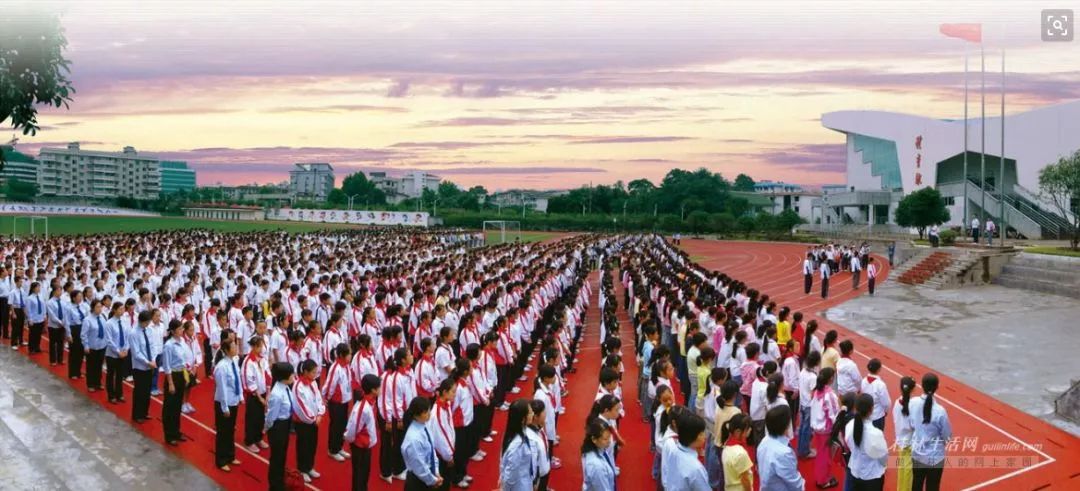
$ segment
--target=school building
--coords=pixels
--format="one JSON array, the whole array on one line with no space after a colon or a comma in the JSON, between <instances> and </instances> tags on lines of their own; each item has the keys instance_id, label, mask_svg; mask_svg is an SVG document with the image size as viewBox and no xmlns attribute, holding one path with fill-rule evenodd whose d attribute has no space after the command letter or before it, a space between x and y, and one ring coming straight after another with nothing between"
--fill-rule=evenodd
<instances>
[{"instance_id":1,"label":"school building","mask_svg":"<svg viewBox=\"0 0 1080 491\"><path fill-rule=\"evenodd\" d=\"M1053 205L1038 196L1038 176L1041 169L1080 148L1080 100L1004 116L1004 133L1000 117L986 117L985 152L981 152L983 134L980 117L969 118L967 125L967 151L965 155L964 121L941 119L883 111L856 110L825 113L821 119L823 126L843 134L846 139L846 188L828 191L812 202L812 223L823 227L853 225L899 231L894 221L897 204L907 194L928 186L937 188L946 200L952 219L947 225L958 227L977 216L983 223L989 218L1000 224L1003 210L1011 233L1034 239L1060 237L1067 228L1067 221ZM1004 173L1000 161L1004 137ZM964 203L965 195L967 199L966 217Z\"/></svg>"}]
</instances>

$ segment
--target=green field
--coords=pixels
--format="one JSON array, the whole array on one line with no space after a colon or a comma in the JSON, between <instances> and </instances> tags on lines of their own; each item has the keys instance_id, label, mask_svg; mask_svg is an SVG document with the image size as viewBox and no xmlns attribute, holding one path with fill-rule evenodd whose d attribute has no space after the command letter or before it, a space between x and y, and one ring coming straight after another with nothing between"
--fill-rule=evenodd
<instances>
[{"instance_id":1,"label":"green field","mask_svg":"<svg viewBox=\"0 0 1080 491\"><path fill-rule=\"evenodd\" d=\"M1022 249L1026 253L1054 255L1073 257L1080 257L1080 250L1074 250L1062 247L1044 246L1038 246L1036 247L1029 247Z\"/></svg>"},{"instance_id":2,"label":"green field","mask_svg":"<svg viewBox=\"0 0 1080 491\"><path fill-rule=\"evenodd\" d=\"M316 231L331 228L350 228L354 226L339 224L315 224L268 221L264 222L252 221L237 222L194 219L179 217L99 217L49 216L48 221L48 231L50 235L89 234L123 232L143 232L159 230L177 230L198 228L229 232L242 232L266 230L283 230L293 233ZM13 216L0 216L0 234L10 236L13 231ZM15 233L20 237L30 234L30 220L20 219ZM40 219L35 225L35 235L42 235L44 226Z\"/></svg>"},{"instance_id":3,"label":"green field","mask_svg":"<svg viewBox=\"0 0 1080 491\"><path fill-rule=\"evenodd\" d=\"M520 235L521 242L536 242L543 241L557 237L564 234L556 232L546 232L524 231L519 234L510 231L506 231L506 238L507 242L512 242L515 236ZM501 238L501 232L497 231L488 231L486 235L486 243L490 245L499 243Z\"/></svg>"}]
</instances>

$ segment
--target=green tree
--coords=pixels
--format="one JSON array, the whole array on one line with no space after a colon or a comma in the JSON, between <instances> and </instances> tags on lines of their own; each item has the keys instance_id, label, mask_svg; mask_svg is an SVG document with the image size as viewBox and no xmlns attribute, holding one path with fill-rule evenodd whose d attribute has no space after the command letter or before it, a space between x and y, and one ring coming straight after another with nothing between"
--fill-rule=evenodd
<instances>
[{"instance_id":1,"label":"green tree","mask_svg":"<svg viewBox=\"0 0 1080 491\"><path fill-rule=\"evenodd\" d=\"M688 215L686 221L687 224L693 233L701 233L710 225L710 215L706 212L702 210L695 210Z\"/></svg>"},{"instance_id":2,"label":"green tree","mask_svg":"<svg viewBox=\"0 0 1080 491\"><path fill-rule=\"evenodd\" d=\"M1039 179L1040 190L1051 202L1057 210L1058 214L1068 219L1069 226L1067 231L1072 250L1077 250L1080 245L1080 149L1070 155L1062 157L1055 163L1049 165L1040 170Z\"/></svg>"},{"instance_id":3,"label":"green tree","mask_svg":"<svg viewBox=\"0 0 1080 491\"><path fill-rule=\"evenodd\" d=\"M30 10L11 9L5 6L5 12L0 17L0 125L10 120L12 128L34 136L40 128L37 118L37 105L67 107L75 91L69 79L70 63L64 56L67 40L57 15ZM4 158L0 152L0 170L4 169Z\"/></svg>"},{"instance_id":4,"label":"green tree","mask_svg":"<svg viewBox=\"0 0 1080 491\"><path fill-rule=\"evenodd\" d=\"M353 200L354 208L372 205L378 205L385 204L386 200L385 193L372 182L361 172L357 172L347 176L343 179L341 188L344 198L339 204L346 204L349 196L354 196Z\"/></svg>"},{"instance_id":5,"label":"green tree","mask_svg":"<svg viewBox=\"0 0 1080 491\"><path fill-rule=\"evenodd\" d=\"M745 215L738 218L736 225L737 229L742 232L749 238L750 233L754 232L757 227L757 222L753 216Z\"/></svg>"},{"instance_id":6,"label":"green tree","mask_svg":"<svg viewBox=\"0 0 1080 491\"><path fill-rule=\"evenodd\" d=\"M774 222L777 231L781 231L789 235L791 235L795 227L805 222L799 214L792 209L785 210L775 217Z\"/></svg>"},{"instance_id":7,"label":"green tree","mask_svg":"<svg viewBox=\"0 0 1080 491\"><path fill-rule=\"evenodd\" d=\"M340 205L347 204L348 198L345 193L341 188L333 188L327 196L327 201L332 204L336 205Z\"/></svg>"},{"instance_id":8,"label":"green tree","mask_svg":"<svg viewBox=\"0 0 1080 491\"><path fill-rule=\"evenodd\" d=\"M8 178L4 185L4 193L7 198L12 201L30 201L37 195L38 189L37 184L32 182L25 182L15 178Z\"/></svg>"},{"instance_id":9,"label":"green tree","mask_svg":"<svg viewBox=\"0 0 1080 491\"><path fill-rule=\"evenodd\" d=\"M732 189L736 191L743 191L750 192L754 191L755 181L749 176L745 174L740 173L735 179L733 183Z\"/></svg>"},{"instance_id":10,"label":"green tree","mask_svg":"<svg viewBox=\"0 0 1080 491\"><path fill-rule=\"evenodd\" d=\"M725 212L713 214L711 218L711 226L714 231L722 233L725 233L734 231L736 226L736 219L731 213Z\"/></svg>"},{"instance_id":11,"label":"green tree","mask_svg":"<svg viewBox=\"0 0 1080 491\"><path fill-rule=\"evenodd\" d=\"M932 225L939 225L946 222L950 219L950 214L939 191L934 188L926 187L906 196L899 202L895 214L895 222L902 227L912 227L917 229L921 240L926 229Z\"/></svg>"}]
</instances>

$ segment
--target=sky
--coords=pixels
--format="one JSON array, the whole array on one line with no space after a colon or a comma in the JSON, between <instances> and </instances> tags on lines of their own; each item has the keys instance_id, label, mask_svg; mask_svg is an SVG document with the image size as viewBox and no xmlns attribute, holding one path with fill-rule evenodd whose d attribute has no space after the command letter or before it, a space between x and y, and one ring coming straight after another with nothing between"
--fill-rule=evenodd
<instances>
[{"instance_id":1,"label":"sky","mask_svg":"<svg viewBox=\"0 0 1080 491\"><path fill-rule=\"evenodd\" d=\"M270 1L120 1L86 0L33 3L59 12L68 38L75 97L69 109L45 109L39 118L44 130L19 142L22 152L79 141L84 149L118 151L127 144L164 159L187 160L198 172L198 185L282 182L294 162L330 162L339 180L353 171L430 172L465 187L557 189L646 178L658 183L670 169L704 167L733 179L737 174L809 185L843 182L844 136L819 125L821 113L854 109L890 110L943 118L962 118L964 51L972 49L971 68L978 71L978 46L939 34L941 22L981 22L987 59L988 116L998 116L1001 49L1006 51L1008 113L1080 98L1080 43L1046 43L1040 39L1041 8L1080 8L1080 2L974 1L588 1Z\"/></svg>"}]
</instances>

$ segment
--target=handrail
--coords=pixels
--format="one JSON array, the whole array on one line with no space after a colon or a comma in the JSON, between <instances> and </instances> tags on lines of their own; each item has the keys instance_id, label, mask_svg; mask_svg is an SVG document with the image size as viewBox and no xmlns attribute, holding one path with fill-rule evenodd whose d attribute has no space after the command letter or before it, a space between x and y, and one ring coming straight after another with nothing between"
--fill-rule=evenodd
<instances>
[{"instance_id":1,"label":"handrail","mask_svg":"<svg viewBox=\"0 0 1080 491\"><path fill-rule=\"evenodd\" d=\"M1007 193L1004 197L1004 203L1020 214L1028 218L1049 233L1042 235L1051 235L1055 237L1060 237L1062 233L1060 224L1037 208L1022 199ZM999 196L992 193L993 186L989 186L982 192L993 201L995 206L1000 205ZM979 182L969 177L967 182L974 187L976 192L980 192Z\"/></svg>"}]
</instances>

